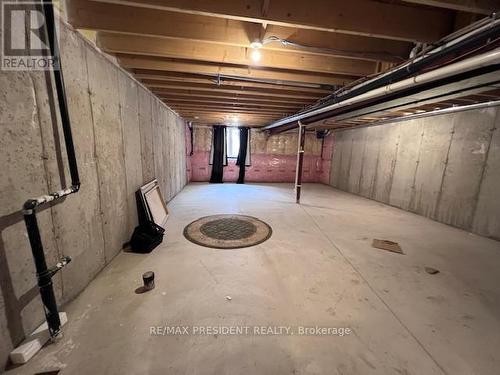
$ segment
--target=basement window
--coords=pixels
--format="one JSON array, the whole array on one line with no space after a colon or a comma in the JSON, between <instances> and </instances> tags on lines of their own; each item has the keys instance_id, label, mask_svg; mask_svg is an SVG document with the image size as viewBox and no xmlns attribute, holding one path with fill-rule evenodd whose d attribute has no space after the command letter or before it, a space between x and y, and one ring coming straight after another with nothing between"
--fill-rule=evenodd
<instances>
[{"instance_id":1,"label":"basement window","mask_svg":"<svg viewBox=\"0 0 500 375\"><path fill-rule=\"evenodd\" d=\"M230 158L237 158L238 156L240 145L240 135L239 128L235 127L227 127L226 129L227 145L227 157Z\"/></svg>"}]
</instances>

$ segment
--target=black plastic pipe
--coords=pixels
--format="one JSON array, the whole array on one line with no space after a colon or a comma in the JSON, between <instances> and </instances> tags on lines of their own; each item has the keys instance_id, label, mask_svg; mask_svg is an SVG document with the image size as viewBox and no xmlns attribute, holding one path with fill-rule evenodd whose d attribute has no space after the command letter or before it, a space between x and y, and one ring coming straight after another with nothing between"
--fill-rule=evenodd
<instances>
[{"instance_id":1,"label":"black plastic pipe","mask_svg":"<svg viewBox=\"0 0 500 375\"><path fill-rule=\"evenodd\" d=\"M55 336L59 333L61 324L60 320L53 288L52 279L51 275L47 267L43 246L35 213L23 216L24 217L35 264L37 272L38 284L39 289L51 337Z\"/></svg>"},{"instance_id":2,"label":"black plastic pipe","mask_svg":"<svg viewBox=\"0 0 500 375\"><path fill-rule=\"evenodd\" d=\"M68 257L64 257L55 267L48 269L36 215L36 210L42 206L61 199L66 196L77 192L80 187L80 183L77 162L71 130L71 126L67 104L60 54L56 35L54 14L52 1L41 1L45 17L46 33L50 48L51 56L54 60L54 68L53 72L59 109L71 178L71 187L53 193L35 198L29 199L23 205L24 218L37 274L38 285L44 309L49 331L51 338L59 334L61 324L52 282L52 276L72 260Z\"/></svg>"},{"instance_id":3,"label":"black plastic pipe","mask_svg":"<svg viewBox=\"0 0 500 375\"><path fill-rule=\"evenodd\" d=\"M66 145L66 149L72 184L72 186L79 188L80 184L78 169L74 146L66 97L65 90L64 80L60 55L59 47L56 34L54 15L52 0L48 2L43 2L43 9L45 14L47 35L50 47L51 55L53 56L56 67L54 70L54 78L56 86L57 97L60 111L63 132Z\"/></svg>"},{"instance_id":4,"label":"black plastic pipe","mask_svg":"<svg viewBox=\"0 0 500 375\"><path fill-rule=\"evenodd\" d=\"M285 118L267 126L263 129L270 131L274 134L294 128L298 119L304 124L308 124L317 120L308 118L308 113L358 96L370 91L412 76L422 70L431 68L435 64L447 59L454 58L485 44L489 41L498 38L500 34L500 23L497 23L471 36L452 45L443 48L439 51L435 52L423 57L418 60L411 63L395 69L391 72L361 84L342 94L342 93L327 100L320 105L308 109L295 115L289 117L289 121ZM496 16L491 18L495 20Z\"/></svg>"}]
</instances>

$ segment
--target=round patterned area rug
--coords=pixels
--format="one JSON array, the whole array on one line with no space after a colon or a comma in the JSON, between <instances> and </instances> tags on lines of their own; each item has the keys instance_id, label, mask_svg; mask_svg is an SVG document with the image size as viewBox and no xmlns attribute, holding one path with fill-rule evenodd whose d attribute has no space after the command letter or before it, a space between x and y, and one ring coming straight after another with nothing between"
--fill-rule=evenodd
<instances>
[{"instance_id":1,"label":"round patterned area rug","mask_svg":"<svg viewBox=\"0 0 500 375\"><path fill-rule=\"evenodd\" d=\"M225 249L231 249L242 248L256 245L262 243L271 237L272 230L269 225L258 219L250 216L231 214L222 214L203 217L187 225L184 230L184 236L190 241L199 245L212 248Z\"/></svg>"}]
</instances>

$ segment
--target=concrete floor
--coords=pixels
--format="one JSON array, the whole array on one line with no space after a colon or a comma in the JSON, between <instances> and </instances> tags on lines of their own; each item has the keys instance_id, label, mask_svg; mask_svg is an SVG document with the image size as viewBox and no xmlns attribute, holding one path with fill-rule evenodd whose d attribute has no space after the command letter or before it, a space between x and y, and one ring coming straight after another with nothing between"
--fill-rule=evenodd
<instances>
[{"instance_id":1,"label":"concrete floor","mask_svg":"<svg viewBox=\"0 0 500 375\"><path fill-rule=\"evenodd\" d=\"M120 253L80 296L64 308L70 317L62 339L44 349L26 365L10 370L7 374L29 374L61 367L61 374L379 374L468 374L498 374L500 337L500 243L459 230L401 210L317 184L305 185L302 205L295 205L291 184L235 185L190 184L169 205L170 215L165 242L150 255ZM187 241L182 234L184 226L199 217L218 213L241 213L258 217L273 226L273 237L257 247L235 250L217 250L198 246ZM260 336L191 335L151 336L150 326L292 326L295 334ZM344 336L298 336L298 326L349 327L354 333ZM373 238L391 239L402 244L405 256L371 248ZM152 269L156 274L156 288L147 294L135 294L134 289L141 285L141 273ZM423 270L426 265L441 270L438 275L430 275ZM71 272L72 264L63 272Z\"/></svg>"}]
</instances>

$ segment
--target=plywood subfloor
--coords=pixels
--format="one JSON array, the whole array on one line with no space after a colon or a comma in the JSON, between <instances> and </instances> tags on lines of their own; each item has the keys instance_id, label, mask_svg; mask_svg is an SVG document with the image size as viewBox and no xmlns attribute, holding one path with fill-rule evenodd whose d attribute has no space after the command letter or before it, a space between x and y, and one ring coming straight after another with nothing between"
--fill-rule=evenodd
<instances>
[{"instance_id":1,"label":"plywood subfloor","mask_svg":"<svg viewBox=\"0 0 500 375\"><path fill-rule=\"evenodd\" d=\"M222 185L190 184L169 205L170 216L164 244L149 255L122 253L66 308L69 320L61 340L43 350L26 365L7 373L27 374L61 367L61 374L256 374L454 374L497 374L500 362L497 351L500 346L500 272L500 243L465 232L404 211L320 185L304 185L302 206L295 204L291 185ZM258 217L273 226L273 237L259 246L236 250L219 250L200 247L186 240L182 234L184 226L199 217L219 213L239 213ZM150 326L306 326L349 327L354 333L345 337L282 335L258 336L191 335L151 336ZM374 249L371 245L373 237L395 241L402 245L405 255ZM156 288L148 293L135 295L134 290L142 283L141 274L149 270L156 272ZM432 275L425 272L426 265L439 269L440 274ZM64 272L80 266L74 261Z\"/></svg>"}]
</instances>

